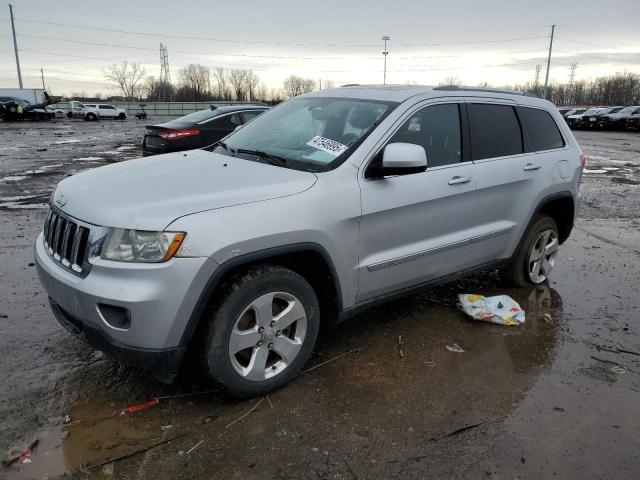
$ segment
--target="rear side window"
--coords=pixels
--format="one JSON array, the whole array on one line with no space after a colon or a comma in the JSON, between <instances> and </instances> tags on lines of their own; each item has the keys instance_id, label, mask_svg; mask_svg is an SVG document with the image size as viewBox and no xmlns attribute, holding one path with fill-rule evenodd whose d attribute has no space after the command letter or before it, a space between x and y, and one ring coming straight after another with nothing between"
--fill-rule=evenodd
<instances>
[{"instance_id":1,"label":"rear side window","mask_svg":"<svg viewBox=\"0 0 640 480\"><path fill-rule=\"evenodd\" d=\"M526 134L528 152L555 149L564 147L565 143L556 123L548 112L534 108L520 107L519 111Z\"/></svg>"},{"instance_id":2,"label":"rear side window","mask_svg":"<svg viewBox=\"0 0 640 480\"><path fill-rule=\"evenodd\" d=\"M504 105L482 104L471 103L467 105L468 110L472 160L478 160L519 154L523 153L523 146L521 128L514 107Z\"/></svg>"},{"instance_id":3,"label":"rear side window","mask_svg":"<svg viewBox=\"0 0 640 480\"><path fill-rule=\"evenodd\" d=\"M427 157L428 167L432 167L453 164L461 162L461 134L459 104L443 104L430 106L422 109L412 115L394 135L388 143L394 143L399 142L416 144L424 147Z\"/></svg>"}]
</instances>

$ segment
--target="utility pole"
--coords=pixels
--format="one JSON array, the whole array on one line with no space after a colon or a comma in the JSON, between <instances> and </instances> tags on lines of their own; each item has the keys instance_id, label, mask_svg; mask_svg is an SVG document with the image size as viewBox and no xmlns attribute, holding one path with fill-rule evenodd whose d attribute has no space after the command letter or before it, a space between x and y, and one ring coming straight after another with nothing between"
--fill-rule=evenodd
<instances>
[{"instance_id":1,"label":"utility pole","mask_svg":"<svg viewBox=\"0 0 640 480\"><path fill-rule=\"evenodd\" d=\"M387 43L390 39L390 37L386 35L381 38L384 42L384 49L383 53L384 61L383 80L383 84L387 85L386 84L386 70L387 56L389 52L387 50Z\"/></svg>"},{"instance_id":2,"label":"utility pole","mask_svg":"<svg viewBox=\"0 0 640 480\"><path fill-rule=\"evenodd\" d=\"M551 28L551 33L549 49L547 62L547 66L545 79L544 90L544 99L547 99L548 87L548 80L549 76L550 64L552 52L552 48L555 28L555 23Z\"/></svg>"},{"instance_id":3,"label":"utility pole","mask_svg":"<svg viewBox=\"0 0 640 480\"><path fill-rule=\"evenodd\" d=\"M19 88L22 89L23 87L21 72L19 58L17 43L15 29L13 13L12 6L13 5L9 4L11 23L13 36L14 48L16 62L17 72L19 84Z\"/></svg>"},{"instance_id":4,"label":"utility pole","mask_svg":"<svg viewBox=\"0 0 640 480\"><path fill-rule=\"evenodd\" d=\"M43 72L43 68L41 66L41 75L43 90L46 90L44 78Z\"/></svg>"},{"instance_id":5,"label":"utility pole","mask_svg":"<svg viewBox=\"0 0 640 480\"><path fill-rule=\"evenodd\" d=\"M541 68L541 64L536 64L535 70L534 85L534 89L536 89L536 91L539 84L540 72Z\"/></svg>"}]
</instances>

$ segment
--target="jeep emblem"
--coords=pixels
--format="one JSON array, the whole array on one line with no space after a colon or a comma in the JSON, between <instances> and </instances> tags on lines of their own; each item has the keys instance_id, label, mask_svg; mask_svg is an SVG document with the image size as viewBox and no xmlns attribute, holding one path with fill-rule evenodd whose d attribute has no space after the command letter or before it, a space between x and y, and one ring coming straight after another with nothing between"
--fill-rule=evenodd
<instances>
[{"instance_id":1,"label":"jeep emblem","mask_svg":"<svg viewBox=\"0 0 640 480\"><path fill-rule=\"evenodd\" d=\"M57 194L55 198L55 202L58 206L63 207L66 205L67 201L63 194Z\"/></svg>"}]
</instances>

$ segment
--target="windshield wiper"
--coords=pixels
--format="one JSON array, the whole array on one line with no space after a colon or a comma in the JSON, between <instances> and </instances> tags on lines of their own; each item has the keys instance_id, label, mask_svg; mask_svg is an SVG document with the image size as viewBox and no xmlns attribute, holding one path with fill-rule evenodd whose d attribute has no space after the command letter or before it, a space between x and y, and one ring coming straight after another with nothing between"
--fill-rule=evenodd
<instances>
[{"instance_id":1,"label":"windshield wiper","mask_svg":"<svg viewBox=\"0 0 640 480\"><path fill-rule=\"evenodd\" d=\"M232 152L233 154L233 151L224 141L220 140L216 142L208 147L206 147L207 150L212 151L217 147L219 146L226 150Z\"/></svg>"},{"instance_id":2,"label":"windshield wiper","mask_svg":"<svg viewBox=\"0 0 640 480\"><path fill-rule=\"evenodd\" d=\"M273 165L280 166L284 166L287 164L287 160L283 158L276 155L270 154L266 152L257 150L241 149L236 149L235 153L251 155L264 159L268 161Z\"/></svg>"}]
</instances>

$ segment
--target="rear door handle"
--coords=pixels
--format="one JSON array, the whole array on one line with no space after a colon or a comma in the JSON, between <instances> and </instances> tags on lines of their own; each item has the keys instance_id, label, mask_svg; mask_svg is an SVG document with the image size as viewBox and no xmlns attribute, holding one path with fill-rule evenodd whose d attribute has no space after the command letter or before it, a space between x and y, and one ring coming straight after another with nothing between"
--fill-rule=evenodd
<instances>
[{"instance_id":1,"label":"rear door handle","mask_svg":"<svg viewBox=\"0 0 640 480\"><path fill-rule=\"evenodd\" d=\"M527 163L523 168L524 171L533 171L538 170L542 167L539 165L533 164L531 163Z\"/></svg>"},{"instance_id":2,"label":"rear door handle","mask_svg":"<svg viewBox=\"0 0 640 480\"><path fill-rule=\"evenodd\" d=\"M471 177L467 177L455 176L449 180L448 183L450 185L463 184L468 183L471 181Z\"/></svg>"}]
</instances>

